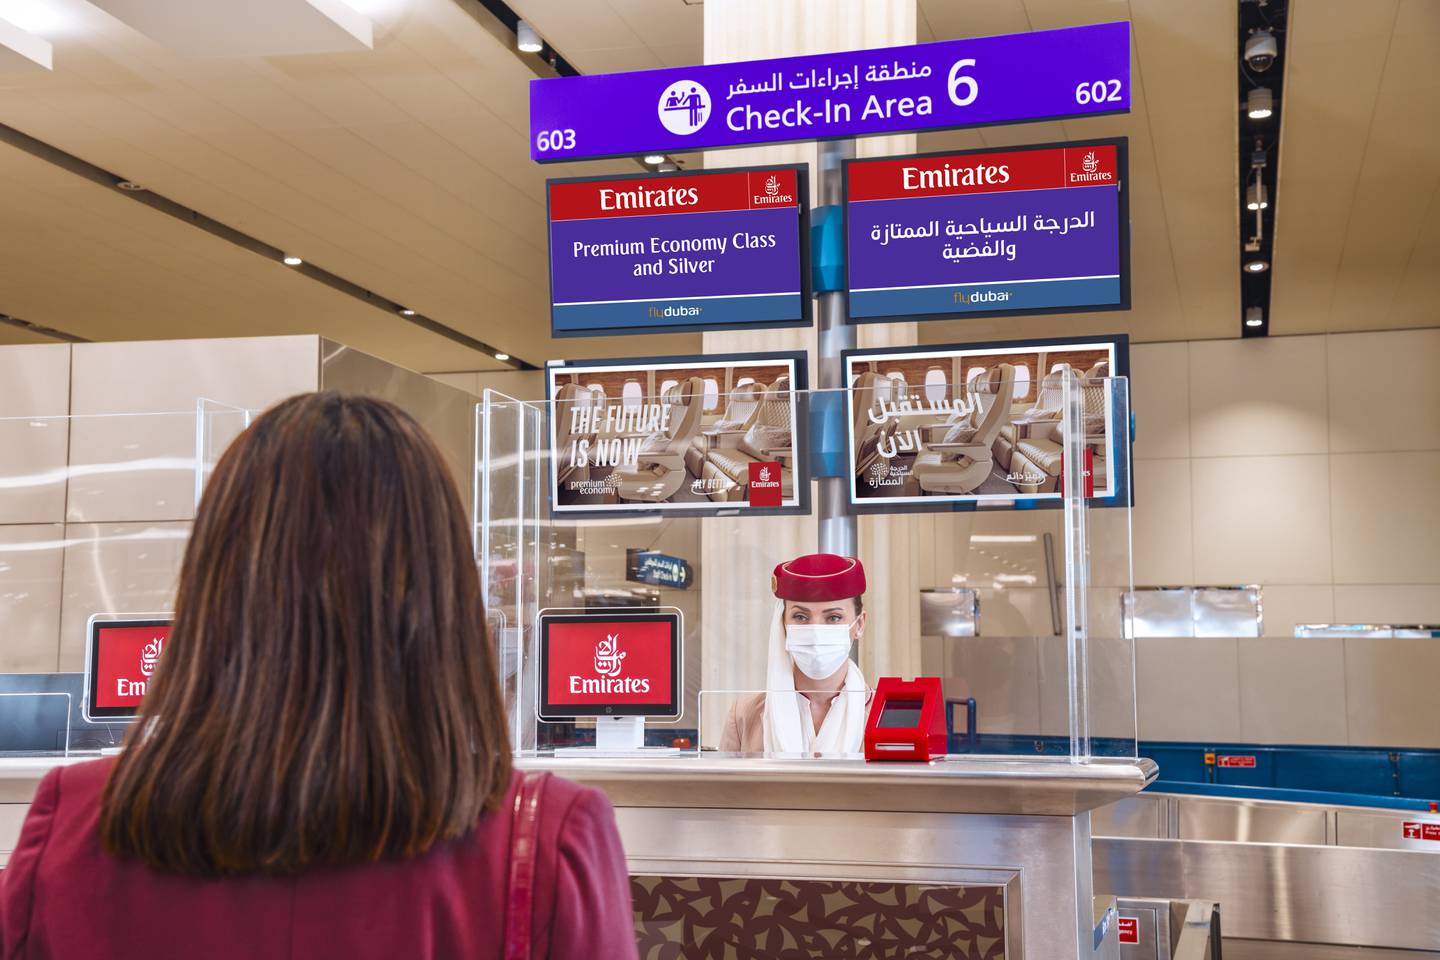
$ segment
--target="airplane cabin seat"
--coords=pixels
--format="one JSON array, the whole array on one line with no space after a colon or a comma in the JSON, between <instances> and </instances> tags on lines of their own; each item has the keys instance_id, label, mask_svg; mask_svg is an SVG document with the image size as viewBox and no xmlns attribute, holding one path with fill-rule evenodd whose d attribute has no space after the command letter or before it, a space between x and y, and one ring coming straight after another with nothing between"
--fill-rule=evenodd
<instances>
[{"instance_id":1,"label":"airplane cabin seat","mask_svg":"<svg viewBox=\"0 0 1440 960\"><path fill-rule=\"evenodd\" d=\"M793 455L793 442L789 377L781 377L766 390L742 436L731 446L722 446L708 452L702 479L706 481L710 499L716 501L743 501L747 496L749 463L777 460L784 462ZM782 498L793 497L793 469L784 469L782 473ZM713 485L724 489L709 489Z\"/></svg>"},{"instance_id":2,"label":"airplane cabin seat","mask_svg":"<svg viewBox=\"0 0 1440 960\"><path fill-rule=\"evenodd\" d=\"M699 378L691 377L668 395L676 397L678 411L672 410L670 428L647 437L641 444L635 465L615 468L616 492L623 501L659 502L667 500L681 489L686 479L685 452L699 430L704 403L704 388Z\"/></svg>"},{"instance_id":3,"label":"airplane cabin seat","mask_svg":"<svg viewBox=\"0 0 1440 960\"><path fill-rule=\"evenodd\" d=\"M994 398L984 416L975 427L959 425L951 429L952 438L945 442L926 445L926 449L916 458L913 472L922 492L942 494L965 494L975 491L990 476L994 462L994 447L1000 428L1008 419L1013 400L1014 366L1001 363L989 375L989 391Z\"/></svg>"},{"instance_id":4,"label":"airplane cabin seat","mask_svg":"<svg viewBox=\"0 0 1440 960\"><path fill-rule=\"evenodd\" d=\"M556 394L554 405L556 439L554 448L559 459L566 460L575 441L584 438L594 440L594 433L584 434L572 431L572 413L579 402L580 390L574 383L566 383ZM588 480L590 475L590 467L557 462L556 467L557 480L561 485Z\"/></svg>"},{"instance_id":5,"label":"airplane cabin seat","mask_svg":"<svg viewBox=\"0 0 1440 960\"><path fill-rule=\"evenodd\" d=\"M725 410L719 419L697 435L685 453L686 467L695 478L703 476L707 453L714 446L724 446L727 439L733 442L742 437L762 399L764 391L760 384L753 382L734 389L731 393Z\"/></svg>"}]
</instances>

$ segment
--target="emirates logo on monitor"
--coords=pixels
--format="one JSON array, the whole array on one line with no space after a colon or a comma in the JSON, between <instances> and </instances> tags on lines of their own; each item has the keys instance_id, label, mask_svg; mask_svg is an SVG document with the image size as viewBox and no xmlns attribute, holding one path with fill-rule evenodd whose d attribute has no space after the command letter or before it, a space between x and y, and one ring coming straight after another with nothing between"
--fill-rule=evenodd
<instances>
[{"instance_id":1,"label":"emirates logo on monitor","mask_svg":"<svg viewBox=\"0 0 1440 960\"><path fill-rule=\"evenodd\" d=\"M139 671L142 676L148 678L153 674L163 648L163 637L157 636L144 646L141 651Z\"/></svg>"},{"instance_id":2,"label":"emirates logo on monitor","mask_svg":"<svg viewBox=\"0 0 1440 960\"><path fill-rule=\"evenodd\" d=\"M597 642L594 660L595 670L597 674L603 677L615 677L620 674L626 653L619 651L619 634L608 634L606 638Z\"/></svg>"},{"instance_id":3,"label":"emirates logo on monitor","mask_svg":"<svg viewBox=\"0 0 1440 960\"><path fill-rule=\"evenodd\" d=\"M650 679L643 677L622 677L623 662L627 654L620 649L620 633L609 633L596 643L593 663L595 676L585 676L573 673L568 677L568 688L570 694L641 694L650 692Z\"/></svg>"}]
</instances>

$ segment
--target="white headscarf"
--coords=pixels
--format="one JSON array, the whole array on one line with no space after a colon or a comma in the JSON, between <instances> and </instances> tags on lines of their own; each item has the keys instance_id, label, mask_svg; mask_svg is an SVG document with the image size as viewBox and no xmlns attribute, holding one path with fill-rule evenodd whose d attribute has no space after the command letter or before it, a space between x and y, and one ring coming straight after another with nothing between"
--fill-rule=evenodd
<instances>
[{"instance_id":1,"label":"white headscarf","mask_svg":"<svg viewBox=\"0 0 1440 960\"><path fill-rule=\"evenodd\" d=\"M777 599L771 628L767 675L766 700L763 719L765 753L862 754L867 710L868 690L863 674L853 660L847 660L847 672L843 688L833 701L819 731L815 730L808 700L795 690L792 658L785 648L784 601Z\"/></svg>"}]
</instances>

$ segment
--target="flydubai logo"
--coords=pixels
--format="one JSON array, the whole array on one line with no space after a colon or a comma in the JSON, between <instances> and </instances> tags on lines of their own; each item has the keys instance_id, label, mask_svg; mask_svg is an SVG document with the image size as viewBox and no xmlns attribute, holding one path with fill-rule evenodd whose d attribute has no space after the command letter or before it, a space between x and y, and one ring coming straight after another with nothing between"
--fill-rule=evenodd
<instances>
[{"instance_id":1,"label":"flydubai logo","mask_svg":"<svg viewBox=\"0 0 1440 960\"><path fill-rule=\"evenodd\" d=\"M695 133L704 126L709 117L711 109L711 99L707 90L700 84L692 81L678 81L668 86L662 93L658 105L658 114L661 124L671 133L684 136Z\"/></svg>"},{"instance_id":2,"label":"flydubai logo","mask_svg":"<svg viewBox=\"0 0 1440 960\"><path fill-rule=\"evenodd\" d=\"M644 694L650 692L650 680L646 678L622 677L623 662L627 654L620 650L620 635L616 633L597 641L593 663L596 676L588 677L572 674L568 680L569 693L574 694Z\"/></svg>"}]
</instances>

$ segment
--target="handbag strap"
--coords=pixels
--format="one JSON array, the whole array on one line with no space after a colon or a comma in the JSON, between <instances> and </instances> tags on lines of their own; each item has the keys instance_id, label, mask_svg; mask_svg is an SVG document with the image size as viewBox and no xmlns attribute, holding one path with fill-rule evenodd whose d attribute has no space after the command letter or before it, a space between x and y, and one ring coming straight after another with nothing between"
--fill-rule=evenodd
<instances>
[{"instance_id":1,"label":"handbag strap","mask_svg":"<svg viewBox=\"0 0 1440 960\"><path fill-rule=\"evenodd\" d=\"M512 817L508 896L505 923L504 960L530 960L533 917L534 882L537 853L537 838L539 815L545 785L551 775L547 772L531 776L519 773L520 784L515 793Z\"/></svg>"}]
</instances>

